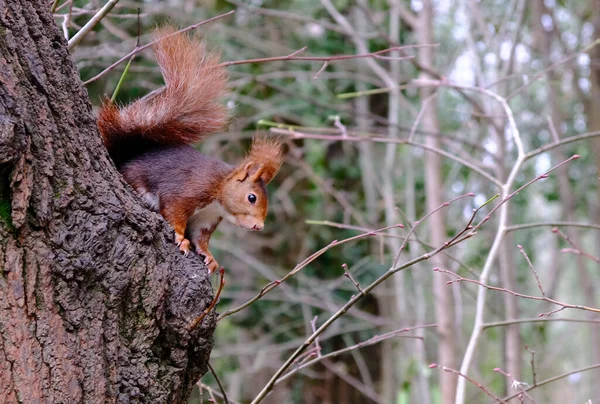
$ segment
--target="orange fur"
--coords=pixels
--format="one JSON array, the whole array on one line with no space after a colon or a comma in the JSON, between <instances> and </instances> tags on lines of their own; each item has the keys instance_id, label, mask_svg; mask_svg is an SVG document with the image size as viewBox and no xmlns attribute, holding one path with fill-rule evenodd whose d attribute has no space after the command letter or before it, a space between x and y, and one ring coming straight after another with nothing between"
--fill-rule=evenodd
<instances>
[{"instance_id":1,"label":"orange fur","mask_svg":"<svg viewBox=\"0 0 600 404\"><path fill-rule=\"evenodd\" d=\"M218 264L208 249L211 235L223 219L249 230L262 231L268 208L266 185L273 179L283 162L282 144L280 140L256 137L247 156L235 167L201 153L188 145L199 141L206 135L222 129L227 119L226 110L219 102L226 89L226 71L219 64L218 54L206 52L204 46L189 35L178 34L165 38L176 30L168 26L157 31L157 37L164 38L153 48L164 77L166 86L123 108L107 103L102 106L98 118L98 126L110 155L125 179L151 207L159 211L174 229L176 242L183 253L188 256L193 241L197 253L203 255L210 274L218 269Z\"/></svg>"},{"instance_id":2,"label":"orange fur","mask_svg":"<svg viewBox=\"0 0 600 404\"><path fill-rule=\"evenodd\" d=\"M158 39L173 35L160 41L152 47L164 78L166 86L123 108L119 108L112 104L106 102L99 111L98 125L109 153L122 146L123 141L141 139L161 145L189 144L198 142L205 136L223 129L228 119L226 108L219 102L226 92L227 73L224 67L220 66L220 54L213 52L208 52L203 44L189 34L173 34L177 30L172 27L165 27L156 31L155 37Z\"/></svg>"},{"instance_id":3,"label":"orange fur","mask_svg":"<svg viewBox=\"0 0 600 404\"><path fill-rule=\"evenodd\" d=\"M248 155L237 167L241 167L250 163L254 165L254 171L248 174L262 179L266 185L273 179L281 167L283 160L283 144L279 138L269 138L262 136L258 136L253 138L252 146Z\"/></svg>"}]
</instances>

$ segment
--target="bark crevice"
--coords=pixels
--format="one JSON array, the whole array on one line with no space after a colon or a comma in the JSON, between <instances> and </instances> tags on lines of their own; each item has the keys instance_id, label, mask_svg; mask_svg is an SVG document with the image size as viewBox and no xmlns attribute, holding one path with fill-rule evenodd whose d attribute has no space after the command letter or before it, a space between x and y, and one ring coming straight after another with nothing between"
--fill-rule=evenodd
<instances>
[{"instance_id":1,"label":"bark crevice","mask_svg":"<svg viewBox=\"0 0 600 404\"><path fill-rule=\"evenodd\" d=\"M0 395L8 402L113 402L185 402L195 381L206 371L215 323L215 314L208 315L198 328L189 333L186 326L211 303L212 291L206 270L198 257L182 258L174 246L172 231L160 216L146 209L123 181L105 151L96 128L94 115L65 43L44 2L21 0L0 0L0 164L0 363Z\"/></svg>"}]
</instances>

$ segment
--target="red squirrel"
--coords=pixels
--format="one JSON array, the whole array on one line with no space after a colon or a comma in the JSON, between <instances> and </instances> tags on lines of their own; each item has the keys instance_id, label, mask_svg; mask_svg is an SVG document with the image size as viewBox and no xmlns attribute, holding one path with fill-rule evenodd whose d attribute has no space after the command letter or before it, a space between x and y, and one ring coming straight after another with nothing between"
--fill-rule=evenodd
<instances>
[{"instance_id":1,"label":"red squirrel","mask_svg":"<svg viewBox=\"0 0 600 404\"><path fill-rule=\"evenodd\" d=\"M236 167L198 152L190 146L212 133L222 130L227 122L226 108L219 102L226 92L227 74L218 54L206 51L202 43L188 34L177 33L171 26L157 30L156 36L159 40L153 48L166 85L122 109L108 102L101 107L98 117L98 126L107 149L122 176L152 208L159 212L175 230L175 241L181 252L188 256L192 241L198 254L202 255L210 274L220 267L208 248L210 237L223 219L248 230L259 231L263 229L268 206L266 186L280 169L283 160L282 145L279 140L255 136L249 153Z\"/></svg>"}]
</instances>

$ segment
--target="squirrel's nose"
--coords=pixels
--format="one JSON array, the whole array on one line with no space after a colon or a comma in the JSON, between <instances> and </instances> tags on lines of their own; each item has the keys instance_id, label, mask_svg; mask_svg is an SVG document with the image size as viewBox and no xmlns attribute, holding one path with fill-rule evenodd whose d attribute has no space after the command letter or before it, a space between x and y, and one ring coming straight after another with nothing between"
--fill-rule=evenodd
<instances>
[{"instance_id":1,"label":"squirrel's nose","mask_svg":"<svg viewBox=\"0 0 600 404\"><path fill-rule=\"evenodd\" d=\"M264 224L262 223L258 224L256 224L253 226L253 230L258 231L260 231L264 228Z\"/></svg>"}]
</instances>

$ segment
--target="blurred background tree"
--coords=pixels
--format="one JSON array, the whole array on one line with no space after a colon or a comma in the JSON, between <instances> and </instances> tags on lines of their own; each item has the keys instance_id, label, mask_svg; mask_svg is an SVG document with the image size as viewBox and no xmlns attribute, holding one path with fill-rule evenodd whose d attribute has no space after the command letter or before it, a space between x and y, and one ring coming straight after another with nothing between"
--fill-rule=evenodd
<instances>
[{"instance_id":1,"label":"blurred background tree","mask_svg":"<svg viewBox=\"0 0 600 404\"><path fill-rule=\"evenodd\" d=\"M264 285L285 275L307 256L332 242L398 223L405 226L331 249L249 308L222 319L218 324L211 361L231 400L246 402L254 398L287 357L313 330L311 320L319 325L358 291L341 268L345 263L357 283L365 286L389 269L411 225L441 203L471 191L476 197L452 203L420 226L406 245L403 260L418 256L449 239L465 226L475 208L497 193L515 164L517 152L504 108L496 99L476 92L423 84L425 80L486 89L507 100L527 152L572 136L586 134L583 139L530 156L518 174L512 190L576 153L582 157L526 189L510 202L508 225L540 224L507 229L498 253L491 261L488 284L530 295L540 295L537 281L517 245L529 254L547 296L562 302L599 307L600 195L600 45L600 1L520 0L390 0L204 1L200 0L120 1L108 16L72 51L85 82L134 48L140 19L141 42L147 44L152 27L169 21L183 27L233 9L236 14L198 29L209 46L222 49L224 62L289 55L307 46L300 56L363 54L401 45L434 45L387 53L382 57L332 61L321 70L323 62L281 60L268 63L245 63L230 67L231 95L225 100L233 118L228 130L199 145L200 150L232 162L241 157L256 130L285 132L293 124L295 132L311 135L289 138L287 163L271 188L270 214L262 234L221 225L213 242L217 259L225 266L227 281L218 309L221 313L254 297ZM473 332L478 286L466 283L446 285L449 276L432 272L433 267L445 268L469 279L479 279L499 227L496 215L473 238L436 257L394 275L326 331L319 341L321 353L331 352L390 331L428 325L318 363L295 374L277 386L265 402L326 403L454 403L457 375L427 367L433 362L459 370ZM584 402L600 398L600 319L597 313L573 310L548 315L559 306L491 291L484 305L485 323L468 374L497 396L511 395L542 380L594 364L599 366L531 390L528 398L540 403ZM160 75L149 51L136 55L117 100L125 103L161 86ZM72 36L103 3L97 0L73 0L68 34ZM94 103L113 93L124 64L86 86ZM488 399L480 388L467 384L465 402L483 402ZM66 26L69 2L58 7L56 22ZM381 141L352 142L341 139L345 135L386 138ZM216 390L215 381L207 374L200 382ZM551 230L558 221L581 225L560 225L560 233ZM492 370L496 367L511 374L510 378ZM202 399L198 390L191 402ZM320 354L314 350L303 361Z\"/></svg>"}]
</instances>

